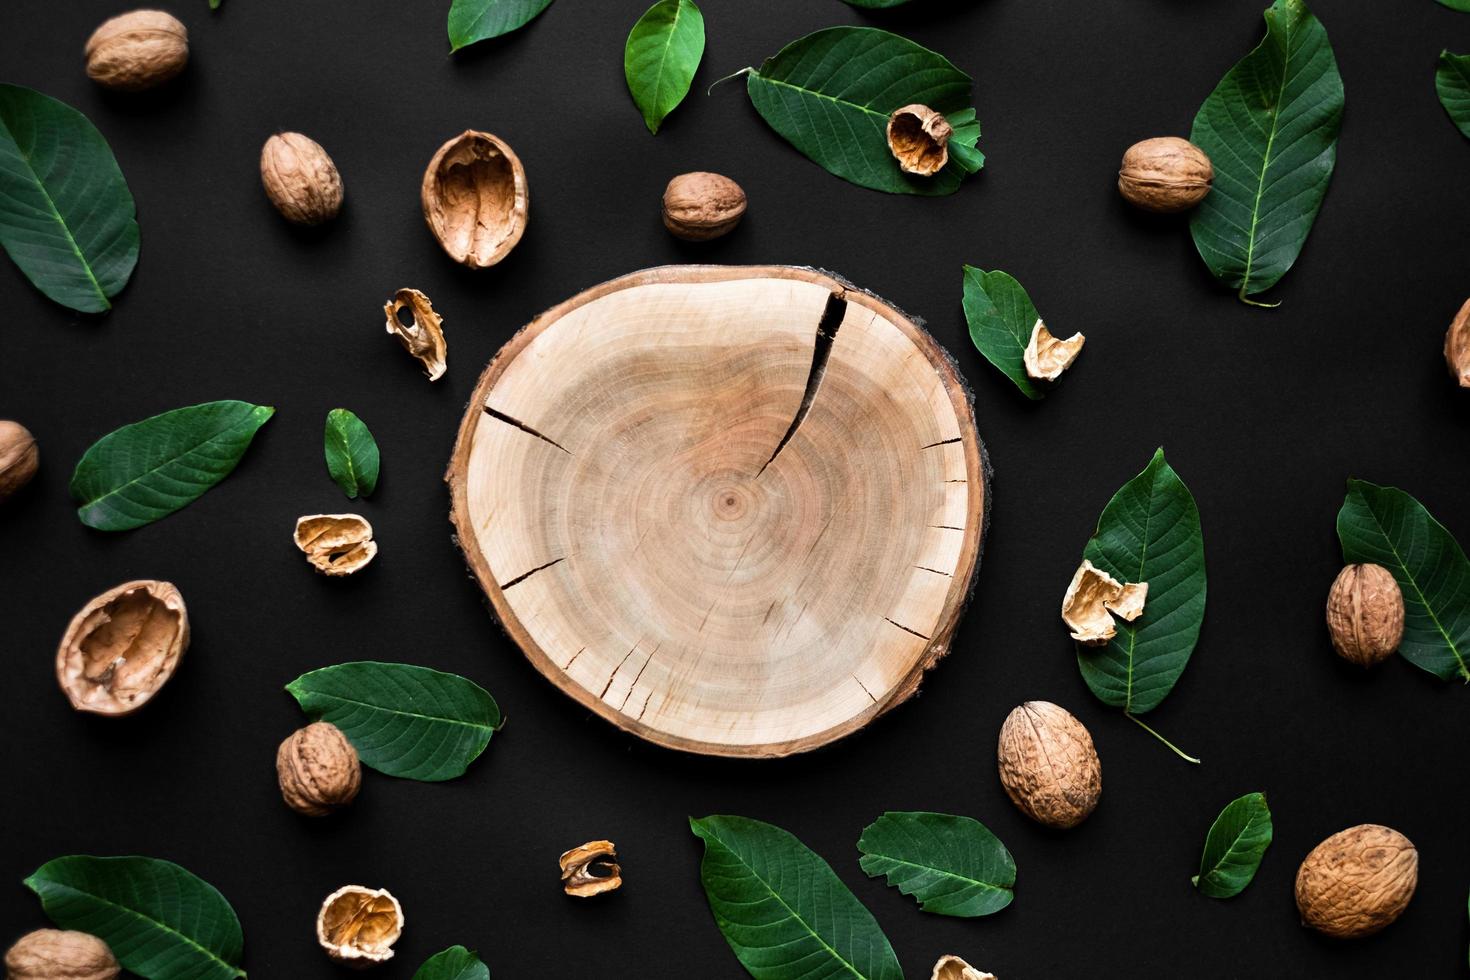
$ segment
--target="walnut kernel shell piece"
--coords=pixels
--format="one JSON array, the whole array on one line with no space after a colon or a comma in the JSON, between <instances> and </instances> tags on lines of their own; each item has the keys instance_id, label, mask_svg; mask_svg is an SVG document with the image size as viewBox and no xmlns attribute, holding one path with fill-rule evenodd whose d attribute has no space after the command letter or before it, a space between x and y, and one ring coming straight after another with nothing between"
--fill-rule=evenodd
<instances>
[{"instance_id":1,"label":"walnut kernel shell piece","mask_svg":"<svg viewBox=\"0 0 1470 980\"><path fill-rule=\"evenodd\" d=\"M188 32L184 24L166 12L150 9L139 9L113 17L103 22L87 40L84 49L87 77L106 87L126 91L139 91L159 85L177 76L186 67L189 56Z\"/></svg>"},{"instance_id":2,"label":"walnut kernel shell piece","mask_svg":"<svg viewBox=\"0 0 1470 980\"><path fill-rule=\"evenodd\" d=\"M1391 572L1378 564L1349 564L1343 568L1333 583L1327 600L1326 617L1333 646L1342 658L1365 668L1375 665L1394 653L1402 640L1405 616L1405 606L1401 590Z\"/></svg>"},{"instance_id":3,"label":"walnut kernel shell piece","mask_svg":"<svg viewBox=\"0 0 1470 980\"><path fill-rule=\"evenodd\" d=\"M1198 205L1210 192L1214 175L1212 163L1202 149L1179 137L1160 137L1144 140L1133 145L1124 154L1118 176L1118 190L1128 202L1142 209L1159 213L1175 213L1188 210Z\"/></svg>"},{"instance_id":4,"label":"walnut kernel shell piece","mask_svg":"<svg viewBox=\"0 0 1470 980\"><path fill-rule=\"evenodd\" d=\"M262 148L260 167L262 183L268 198L280 214L293 223L306 226L322 224L338 215L343 202L344 190L340 175L334 162L321 145L301 133L287 132L271 135Z\"/></svg>"},{"instance_id":5,"label":"walnut kernel shell piece","mask_svg":"<svg viewBox=\"0 0 1470 980\"><path fill-rule=\"evenodd\" d=\"M952 954L943 956L937 961L931 976L931 980L998 980L993 974L981 971L971 966L961 958Z\"/></svg>"},{"instance_id":6,"label":"walnut kernel shell piece","mask_svg":"<svg viewBox=\"0 0 1470 980\"><path fill-rule=\"evenodd\" d=\"M1470 388L1470 299L1467 299L1452 322L1446 334L1444 352L1447 366L1461 388Z\"/></svg>"},{"instance_id":7,"label":"walnut kernel shell piece","mask_svg":"<svg viewBox=\"0 0 1470 980\"><path fill-rule=\"evenodd\" d=\"M1295 883L1295 896L1303 924L1334 938L1355 938L1378 932L1396 920L1406 908L1417 887L1418 857L1416 848L1404 835L1383 825L1367 824L1348 828L1329 837L1311 851L1300 866Z\"/></svg>"},{"instance_id":8,"label":"walnut kernel shell piece","mask_svg":"<svg viewBox=\"0 0 1470 980\"><path fill-rule=\"evenodd\" d=\"M323 514L298 517L294 534L295 543L313 567L324 574L335 577L353 574L369 564L378 552L370 523L358 514Z\"/></svg>"},{"instance_id":9,"label":"walnut kernel shell piece","mask_svg":"<svg viewBox=\"0 0 1470 980\"><path fill-rule=\"evenodd\" d=\"M910 104L895 110L890 116L885 130L890 151L905 173L920 176L931 176L942 170L948 162L947 145L953 133L953 128L944 115L923 104Z\"/></svg>"},{"instance_id":10,"label":"walnut kernel shell piece","mask_svg":"<svg viewBox=\"0 0 1470 980\"><path fill-rule=\"evenodd\" d=\"M403 910L397 899L386 890L369 888L358 885L346 885L330 894L323 902L318 915L316 929L318 942L334 960L356 966L370 966L385 962L394 956L393 945L401 935L405 922Z\"/></svg>"},{"instance_id":11,"label":"walnut kernel shell piece","mask_svg":"<svg viewBox=\"0 0 1470 980\"><path fill-rule=\"evenodd\" d=\"M134 580L115 587L90 600L72 619L57 650L56 670L59 684L75 710L110 716L128 715L145 705L173 675L189 643L190 633L187 612L181 592L171 583L153 580Z\"/></svg>"},{"instance_id":12,"label":"walnut kernel shell piece","mask_svg":"<svg viewBox=\"0 0 1470 980\"><path fill-rule=\"evenodd\" d=\"M429 298L418 289L404 288L398 290L384 308L387 332L398 339L406 351L421 362L430 381L438 380L447 371L447 342L443 334L442 319L435 311ZM405 310L410 321L405 325L403 318Z\"/></svg>"},{"instance_id":13,"label":"walnut kernel shell piece","mask_svg":"<svg viewBox=\"0 0 1470 980\"><path fill-rule=\"evenodd\" d=\"M745 193L738 183L723 175L710 172L691 172L675 176L668 182L662 200L662 218L665 226L674 236L687 241L705 241L726 235L739 223L747 209L748 201Z\"/></svg>"},{"instance_id":14,"label":"walnut kernel shell piece","mask_svg":"<svg viewBox=\"0 0 1470 980\"><path fill-rule=\"evenodd\" d=\"M529 196L524 166L509 145L490 133L468 130L444 143L433 156L425 172L421 188L421 201L426 223L443 249L454 261L472 268L487 268L503 260L520 241L528 222Z\"/></svg>"},{"instance_id":15,"label":"walnut kernel shell piece","mask_svg":"<svg viewBox=\"0 0 1470 980\"><path fill-rule=\"evenodd\" d=\"M1064 340L1054 337L1041 319L1037 319L1023 354L1023 361L1027 376L1036 381L1055 382L1075 360L1080 353L1085 341L1084 335L1079 332Z\"/></svg>"},{"instance_id":16,"label":"walnut kernel shell piece","mask_svg":"<svg viewBox=\"0 0 1470 980\"><path fill-rule=\"evenodd\" d=\"M998 742L998 766L1000 778L1008 797L1023 813L1043 825L1058 829L1070 829L1085 820L1097 806L1102 788L1100 761L1087 728L1068 711L1051 702L1029 701L1012 710L1002 725Z\"/></svg>"},{"instance_id":17,"label":"walnut kernel shell piece","mask_svg":"<svg viewBox=\"0 0 1470 980\"><path fill-rule=\"evenodd\" d=\"M296 731L279 745L276 762L279 785L286 804L298 813L309 816L326 816L350 804L357 797L361 784L361 767L358 753L340 729L328 722L318 721Z\"/></svg>"},{"instance_id":18,"label":"walnut kernel shell piece","mask_svg":"<svg viewBox=\"0 0 1470 980\"><path fill-rule=\"evenodd\" d=\"M108 944L98 937L78 931L50 929L40 929L22 936L5 954L4 962L7 980L111 980L119 975L120 967Z\"/></svg>"},{"instance_id":19,"label":"walnut kernel shell piece","mask_svg":"<svg viewBox=\"0 0 1470 980\"><path fill-rule=\"evenodd\" d=\"M39 451L33 435L23 426L11 420L0 420L0 504L31 482L39 467Z\"/></svg>"},{"instance_id":20,"label":"walnut kernel shell piece","mask_svg":"<svg viewBox=\"0 0 1470 980\"><path fill-rule=\"evenodd\" d=\"M566 895L583 898L591 897L618 889L622 884L620 867L616 860L615 846L611 841L598 840L586 843L563 853L560 857L561 877Z\"/></svg>"},{"instance_id":21,"label":"walnut kernel shell piece","mask_svg":"<svg viewBox=\"0 0 1470 980\"><path fill-rule=\"evenodd\" d=\"M1062 606L1062 617L1075 641L1087 646L1103 646L1116 636L1116 626L1111 616L1116 615L1128 622L1136 620L1143 612L1148 590L1148 583L1121 583L1107 573L1097 568L1088 560L1084 560L1077 570L1064 595Z\"/></svg>"}]
</instances>

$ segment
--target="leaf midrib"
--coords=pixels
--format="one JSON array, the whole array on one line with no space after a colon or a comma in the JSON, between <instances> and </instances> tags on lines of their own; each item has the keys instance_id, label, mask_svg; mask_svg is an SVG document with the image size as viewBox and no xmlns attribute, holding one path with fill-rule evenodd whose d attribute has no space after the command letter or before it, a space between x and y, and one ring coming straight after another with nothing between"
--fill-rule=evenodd
<instances>
[{"instance_id":1,"label":"leaf midrib","mask_svg":"<svg viewBox=\"0 0 1470 980\"><path fill-rule=\"evenodd\" d=\"M951 878L988 890L1008 894L1014 894L1013 888L988 882L934 866L920 864L878 852L868 852L868 855L882 860Z\"/></svg>"},{"instance_id":2,"label":"leaf midrib","mask_svg":"<svg viewBox=\"0 0 1470 980\"><path fill-rule=\"evenodd\" d=\"M1241 288L1241 298L1247 297L1252 271L1257 229L1259 224L1261 200L1263 196L1266 176L1270 166L1271 155L1280 125L1280 114L1279 110L1288 82L1291 58L1291 33L1288 29L1285 40L1285 53L1283 62L1280 89L1273 104L1274 108L1271 115L1271 126L1260 172L1255 200L1252 209L1251 225L1248 236L1246 266Z\"/></svg>"},{"instance_id":3,"label":"leaf midrib","mask_svg":"<svg viewBox=\"0 0 1470 980\"><path fill-rule=\"evenodd\" d=\"M1258 810L1247 818L1246 824L1234 837L1221 856L1213 863L1208 871L1202 871L1199 879L1213 878L1233 855L1237 853L1237 847L1245 838L1260 822L1260 814Z\"/></svg>"},{"instance_id":4,"label":"leaf midrib","mask_svg":"<svg viewBox=\"0 0 1470 980\"><path fill-rule=\"evenodd\" d=\"M677 31L679 22L684 12L684 3L680 0L674 0L674 14L667 31L657 61L657 69L654 76L654 111L661 108L659 97L662 91L665 69L674 38ZM662 117L655 124L655 130L662 123Z\"/></svg>"},{"instance_id":5,"label":"leaf midrib","mask_svg":"<svg viewBox=\"0 0 1470 980\"><path fill-rule=\"evenodd\" d=\"M368 708L378 711L433 722L463 726L479 731L487 731L493 734L496 730L495 726L446 717L430 715L389 707L308 688L292 685L287 688L295 697L303 695L332 700L345 704Z\"/></svg>"}]
</instances>

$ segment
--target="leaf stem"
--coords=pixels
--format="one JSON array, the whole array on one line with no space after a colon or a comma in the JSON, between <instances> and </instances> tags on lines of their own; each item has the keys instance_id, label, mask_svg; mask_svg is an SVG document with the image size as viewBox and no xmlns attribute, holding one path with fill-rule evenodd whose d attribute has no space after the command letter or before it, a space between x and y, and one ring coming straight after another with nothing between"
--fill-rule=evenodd
<instances>
[{"instance_id":1,"label":"leaf stem","mask_svg":"<svg viewBox=\"0 0 1470 980\"><path fill-rule=\"evenodd\" d=\"M723 83L734 79L738 77L757 73L755 67L747 67L741 69L736 72L716 80L711 84L707 90L707 96L712 94L713 88Z\"/></svg>"},{"instance_id":2,"label":"leaf stem","mask_svg":"<svg viewBox=\"0 0 1470 980\"><path fill-rule=\"evenodd\" d=\"M1124 712L1125 717L1133 721L1166 746L1183 760L1196 765L1201 764L1201 760L1185 753L1136 716L1128 712Z\"/></svg>"},{"instance_id":3,"label":"leaf stem","mask_svg":"<svg viewBox=\"0 0 1470 980\"><path fill-rule=\"evenodd\" d=\"M1281 306L1281 301L1271 302L1265 302L1254 300L1247 297L1246 290L1247 286L1243 285L1238 295L1238 299L1244 304L1260 308L1275 308Z\"/></svg>"}]
</instances>

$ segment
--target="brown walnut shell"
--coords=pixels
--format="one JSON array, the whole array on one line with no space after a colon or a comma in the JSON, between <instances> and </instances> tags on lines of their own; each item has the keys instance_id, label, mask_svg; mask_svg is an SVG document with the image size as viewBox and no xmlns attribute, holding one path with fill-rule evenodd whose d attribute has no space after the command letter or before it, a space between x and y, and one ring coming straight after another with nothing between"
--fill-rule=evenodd
<instances>
[{"instance_id":1,"label":"brown walnut shell","mask_svg":"<svg viewBox=\"0 0 1470 980\"><path fill-rule=\"evenodd\" d=\"M56 669L60 686L75 710L111 716L128 715L145 705L173 675L189 644L190 632L186 608L180 591L169 582L139 579L120 585L92 599L70 622L57 652Z\"/></svg>"},{"instance_id":2,"label":"brown walnut shell","mask_svg":"<svg viewBox=\"0 0 1470 980\"><path fill-rule=\"evenodd\" d=\"M39 452L34 436L23 426L11 420L0 420L0 504L30 482L39 469Z\"/></svg>"},{"instance_id":3,"label":"brown walnut shell","mask_svg":"<svg viewBox=\"0 0 1470 980\"><path fill-rule=\"evenodd\" d=\"M323 514L298 517L293 538L296 545L306 556L309 563L318 571L329 576L338 577L353 574L369 564L378 552L370 523L358 514Z\"/></svg>"},{"instance_id":4,"label":"brown walnut shell","mask_svg":"<svg viewBox=\"0 0 1470 980\"><path fill-rule=\"evenodd\" d=\"M667 185L662 201L662 215L665 226L676 237L689 241L705 241L725 235L739 223L747 209L747 197L740 185L730 178L711 172L692 172L675 176Z\"/></svg>"},{"instance_id":5,"label":"brown walnut shell","mask_svg":"<svg viewBox=\"0 0 1470 980\"><path fill-rule=\"evenodd\" d=\"M1023 813L1045 826L1060 829L1072 828L1088 817L1097 806L1101 791L1101 766L1090 735L1081 722L1062 707L1045 701L1029 701L1015 708L1004 721L998 742L998 764L1000 779L1009 798Z\"/></svg>"},{"instance_id":6,"label":"brown walnut shell","mask_svg":"<svg viewBox=\"0 0 1470 980\"><path fill-rule=\"evenodd\" d=\"M1403 637L1405 609L1402 593L1392 574L1384 567L1374 564L1350 564L1342 569L1331 587L1326 605L1326 618L1334 648L1341 657L1360 666L1368 667L1380 662L1396 651Z\"/></svg>"},{"instance_id":7,"label":"brown walnut shell","mask_svg":"<svg viewBox=\"0 0 1470 980\"><path fill-rule=\"evenodd\" d=\"M1354 938L1373 934L1394 922L1406 908L1416 889L1418 874L1418 851L1404 835L1386 826L1367 824L1346 829L1327 838L1310 852L1299 869L1295 884L1295 897L1303 924L1334 938Z\"/></svg>"},{"instance_id":8,"label":"brown walnut shell","mask_svg":"<svg viewBox=\"0 0 1470 980\"><path fill-rule=\"evenodd\" d=\"M140 9L116 16L102 23L87 40L84 49L87 76L105 87L128 91L138 91L159 85L177 76L187 65L189 54L188 32L181 22L166 12L149 9Z\"/></svg>"},{"instance_id":9,"label":"brown walnut shell","mask_svg":"<svg viewBox=\"0 0 1470 980\"><path fill-rule=\"evenodd\" d=\"M923 104L911 104L896 110L890 115L886 129L887 141L890 151L905 173L920 176L932 176L944 168L948 161L947 145L953 133L952 126L942 114Z\"/></svg>"},{"instance_id":10,"label":"brown walnut shell","mask_svg":"<svg viewBox=\"0 0 1470 980\"><path fill-rule=\"evenodd\" d=\"M998 980L993 974L981 971L971 966L959 956L950 954L943 956L936 962L931 975L931 980Z\"/></svg>"},{"instance_id":11,"label":"brown walnut shell","mask_svg":"<svg viewBox=\"0 0 1470 980\"><path fill-rule=\"evenodd\" d=\"M278 779L283 798L291 809L308 816L326 816L349 804L356 798L361 786L361 765L355 748L335 725L319 721L298 730L280 744L276 761Z\"/></svg>"},{"instance_id":12,"label":"brown walnut shell","mask_svg":"<svg viewBox=\"0 0 1470 980\"><path fill-rule=\"evenodd\" d=\"M1461 388L1470 388L1470 300L1467 300L1454 319L1446 334L1444 352L1447 366Z\"/></svg>"},{"instance_id":13,"label":"brown walnut shell","mask_svg":"<svg viewBox=\"0 0 1470 980\"><path fill-rule=\"evenodd\" d=\"M398 900L387 891L356 885L348 885L338 889L324 900L318 915L316 930L318 941L332 959L354 966L365 967L385 962L394 956L393 945L401 935L405 921L403 910Z\"/></svg>"},{"instance_id":14,"label":"brown walnut shell","mask_svg":"<svg viewBox=\"0 0 1470 980\"><path fill-rule=\"evenodd\" d=\"M261 180L268 198L281 215L293 223L308 226L321 224L333 218L339 213L344 197L344 190L340 175L333 161L320 144L300 133L287 132L271 136L263 146L260 163Z\"/></svg>"},{"instance_id":15,"label":"brown walnut shell","mask_svg":"<svg viewBox=\"0 0 1470 980\"><path fill-rule=\"evenodd\" d=\"M95 936L79 931L40 929L21 937L7 952L4 959L7 980L111 980L119 975L120 967L107 943Z\"/></svg>"},{"instance_id":16,"label":"brown walnut shell","mask_svg":"<svg viewBox=\"0 0 1470 980\"><path fill-rule=\"evenodd\" d=\"M528 222L529 197L525 170L511 147L492 134L468 130L443 144L431 159L422 180L421 201L427 225L446 253L455 261L472 268L487 268L503 260L520 241Z\"/></svg>"},{"instance_id":17,"label":"brown walnut shell","mask_svg":"<svg viewBox=\"0 0 1470 980\"><path fill-rule=\"evenodd\" d=\"M622 883L620 866L616 861L616 849L612 841L599 840L588 842L565 852L558 858L565 893L573 897L588 898L618 889Z\"/></svg>"},{"instance_id":18,"label":"brown walnut shell","mask_svg":"<svg viewBox=\"0 0 1470 980\"><path fill-rule=\"evenodd\" d=\"M1125 152L1118 178L1118 188L1124 198L1139 208L1160 213L1173 213L1188 210L1199 204L1208 194L1211 188L1214 172L1211 162L1203 151L1188 141L1177 137L1159 137L1145 140L1135 144Z\"/></svg>"},{"instance_id":19,"label":"brown walnut shell","mask_svg":"<svg viewBox=\"0 0 1470 980\"><path fill-rule=\"evenodd\" d=\"M430 381L441 378L447 369L447 343L442 330L442 318L435 311L429 298L418 289L404 288L398 290L384 308L387 332L397 338L406 351L421 362ZM403 323L404 311L407 311L408 324Z\"/></svg>"}]
</instances>

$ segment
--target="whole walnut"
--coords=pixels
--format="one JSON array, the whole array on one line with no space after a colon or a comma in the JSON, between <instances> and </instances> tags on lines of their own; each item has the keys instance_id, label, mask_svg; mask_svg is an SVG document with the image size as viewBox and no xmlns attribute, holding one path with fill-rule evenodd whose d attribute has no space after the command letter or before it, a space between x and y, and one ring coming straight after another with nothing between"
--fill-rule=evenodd
<instances>
[{"instance_id":1,"label":"whole walnut","mask_svg":"<svg viewBox=\"0 0 1470 980\"><path fill-rule=\"evenodd\" d=\"M7 980L111 980L119 975L120 967L108 945L101 939L83 932L49 929L40 929L25 935L10 948L4 959Z\"/></svg>"},{"instance_id":2,"label":"whole walnut","mask_svg":"<svg viewBox=\"0 0 1470 980\"><path fill-rule=\"evenodd\" d=\"M1403 834L1385 826L1365 823L1332 835L1311 851L1301 865L1295 881L1295 897L1303 924L1334 938L1354 938L1375 933L1395 921L1406 908L1417 886L1418 856L1415 847Z\"/></svg>"},{"instance_id":3,"label":"whole walnut","mask_svg":"<svg viewBox=\"0 0 1470 980\"><path fill-rule=\"evenodd\" d=\"M361 768L357 751L337 727L327 722L316 722L298 730L281 743L277 756L278 779L284 800L293 810L308 816L326 816L351 803L358 794L361 783Z\"/></svg>"},{"instance_id":4,"label":"whole walnut","mask_svg":"<svg viewBox=\"0 0 1470 980\"><path fill-rule=\"evenodd\" d=\"M744 190L736 182L722 175L708 172L691 172L674 177L667 186L663 196L662 216L665 226L676 237L690 241L705 241L725 235L739 223L748 206Z\"/></svg>"},{"instance_id":5,"label":"whole walnut","mask_svg":"<svg viewBox=\"0 0 1470 980\"><path fill-rule=\"evenodd\" d=\"M1334 648L1341 657L1360 666L1370 667L1396 652L1403 635L1405 610L1402 593L1392 574L1384 567L1374 564L1350 564L1342 569L1331 587L1326 608L1326 618Z\"/></svg>"},{"instance_id":6,"label":"whole walnut","mask_svg":"<svg viewBox=\"0 0 1470 980\"><path fill-rule=\"evenodd\" d=\"M1161 137L1144 140L1133 145L1125 152L1118 178L1119 191L1125 199L1141 209L1162 213L1173 213L1188 210L1199 204L1210 191L1214 174L1212 163L1203 151L1188 141L1177 137Z\"/></svg>"},{"instance_id":7,"label":"whole walnut","mask_svg":"<svg viewBox=\"0 0 1470 980\"><path fill-rule=\"evenodd\" d=\"M318 143L301 133L287 132L274 135L267 140L262 149L260 169L263 186L270 201L285 218L293 223L310 226L324 223L337 215L343 202L344 188L338 171L332 159Z\"/></svg>"},{"instance_id":8,"label":"whole walnut","mask_svg":"<svg viewBox=\"0 0 1470 980\"><path fill-rule=\"evenodd\" d=\"M99 26L89 38L84 48L87 76L105 87L129 91L138 91L159 85L177 76L188 63L189 47L187 28L170 14L158 10L140 9L111 18Z\"/></svg>"},{"instance_id":9,"label":"whole walnut","mask_svg":"<svg viewBox=\"0 0 1470 980\"><path fill-rule=\"evenodd\" d=\"M3 502L30 482L38 470L39 462L39 452L34 436L23 426L11 420L0 420L0 502Z\"/></svg>"},{"instance_id":10,"label":"whole walnut","mask_svg":"<svg viewBox=\"0 0 1470 980\"><path fill-rule=\"evenodd\" d=\"M1048 827L1063 829L1074 827L1088 817L1097 806L1101 791L1101 765L1089 733L1079 720L1055 703L1031 700L1015 708L1004 721L998 742L998 764L1000 779L1010 800L1026 815Z\"/></svg>"},{"instance_id":11,"label":"whole walnut","mask_svg":"<svg viewBox=\"0 0 1470 980\"><path fill-rule=\"evenodd\" d=\"M1446 333L1444 348L1444 354L1448 368L1461 388L1470 388L1470 300L1467 300L1461 307Z\"/></svg>"}]
</instances>

